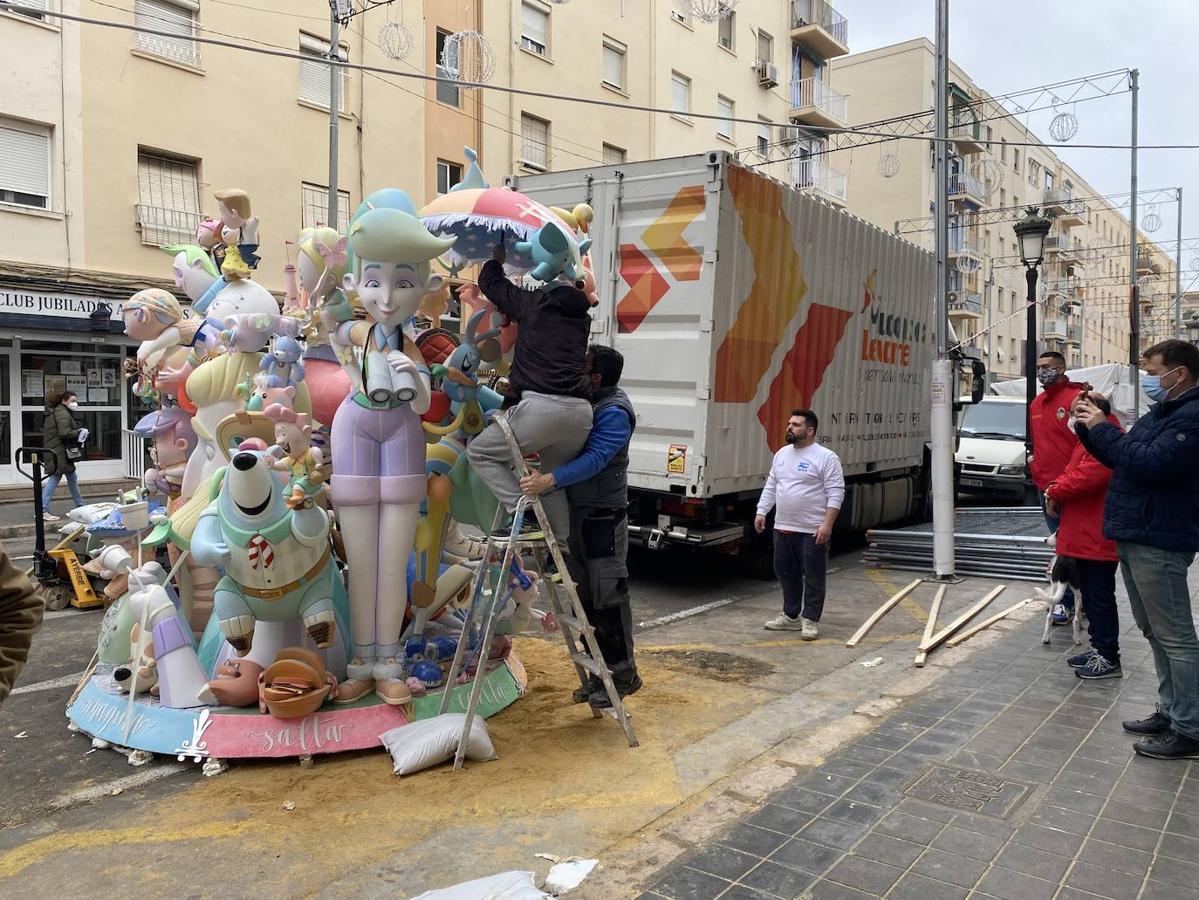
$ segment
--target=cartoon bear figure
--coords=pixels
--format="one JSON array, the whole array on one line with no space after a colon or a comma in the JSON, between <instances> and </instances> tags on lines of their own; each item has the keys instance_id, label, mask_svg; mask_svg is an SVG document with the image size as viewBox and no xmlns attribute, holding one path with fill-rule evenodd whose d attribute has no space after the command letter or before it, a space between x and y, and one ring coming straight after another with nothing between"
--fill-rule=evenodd
<instances>
[{"instance_id":1,"label":"cartoon bear figure","mask_svg":"<svg viewBox=\"0 0 1199 900\"><path fill-rule=\"evenodd\" d=\"M261 362L261 369L267 377L267 385L272 388L295 386L304 378L304 367L301 359L304 351L302 346L294 337L283 335L275 338L269 351Z\"/></svg>"},{"instance_id":2,"label":"cartoon bear figure","mask_svg":"<svg viewBox=\"0 0 1199 900\"><path fill-rule=\"evenodd\" d=\"M223 634L239 656L245 656L251 649L256 622L301 619L315 645L324 649L332 642L335 625L333 594L334 563L329 548L329 520L325 511L310 500L295 511L288 506L287 479L270 468L260 444L244 442L232 456L231 465L217 476L220 487L217 498L200 517L191 541L191 552L200 565L223 566L226 573L215 588L214 606Z\"/></svg>"}]
</instances>

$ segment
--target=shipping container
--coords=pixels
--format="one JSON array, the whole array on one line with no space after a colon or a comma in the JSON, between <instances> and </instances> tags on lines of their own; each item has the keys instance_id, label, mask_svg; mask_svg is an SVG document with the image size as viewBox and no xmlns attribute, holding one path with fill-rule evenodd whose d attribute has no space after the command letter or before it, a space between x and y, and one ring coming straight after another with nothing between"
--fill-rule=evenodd
<instances>
[{"instance_id":1,"label":"shipping container","mask_svg":"<svg viewBox=\"0 0 1199 900\"><path fill-rule=\"evenodd\" d=\"M699 545L752 543L752 511L792 408L812 408L820 418L820 441L840 455L851 490L839 524L857 530L908 517L922 508L927 492L927 454L935 265L931 254L815 196L760 174L721 151L692 156L511 178L510 186L547 205L569 208L586 201L595 209L589 237L600 302L593 314L592 339L620 350L626 360L622 382L639 416L630 451L630 525L632 537L655 547L670 543Z\"/></svg>"}]
</instances>

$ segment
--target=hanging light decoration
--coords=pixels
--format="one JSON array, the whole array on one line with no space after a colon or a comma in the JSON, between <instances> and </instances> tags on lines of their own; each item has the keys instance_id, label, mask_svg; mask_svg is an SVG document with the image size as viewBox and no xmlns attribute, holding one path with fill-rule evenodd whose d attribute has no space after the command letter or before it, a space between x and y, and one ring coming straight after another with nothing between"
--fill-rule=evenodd
<instances>
[{"instance_id":1,"label":"hanging light decoration","mask_svg":"<svg viewBox=\"0 0 1199 900\"><path fill-rule=\"evenodd\" d=\"M1053 106L1055 112L1049 127L1049 133L1055 141L1064 143L1069 141L1078 133L1078 121L1074 113L1061 107L1057 98L1055 96Z\"/></svg>"},{"instance_id":2,"label":"hanging light decoration","mask_svg":"<svg viewBox=\"0 0 1199 900\"><path fill-rule=\"evenodd\" d=\"M957 256L956 265L957 270L964 275L973 275L980 271L982 264L981 258L974 250L967 250Z\"/></svg>"},{"instance_id":3,"label":"hanging light decoration","mask_svg":"<svg viewBox=\"0 0 1199 900\"><path fill-rule=\"evenodd\" d=\"M991 157L981 157L971 166L971 173L974 177L983 187L985 195L985 199L989 200L994 191L1002 185L1003 174L1000 166Z\"/></svg>"},{"instance_id":4,"label":"hanging light decoration","mask_svg":"<svg viewBox=\"0 0 1199 900\"><path fill-rule=\"evenodd\" d=\"M1161 216L1157 212L1157 203L1148 203L1145 207L1144 215L1141 220L1141 230L1151 233L1159 230L1162 224Z\"/></svg>"},{"instance_id":5,"label":"hanging light decoration","mask_svg":"<svg viewBox=\"0 0 1199 900\"><path fill-rule=\"evenodd\" d=\"M495 56L494 51L488 40L480 32L468 30L455 33L446 38L440 61L441 67L446 76L463 83L464 88L470 83L487 83L493 78L495 70Z\"/></svg>"},{"instance_id":6,"label":"hanging light decoration","mask_svg":"<svg viewBox=\"0 0 1199 900\"><path fill-rule=\"evenodd\" d=\"M713 23L730 15L739 0L682 0L682 5L692 18L705 23Z\"/></svg>"},{"instance_id":7,"label":"hanging light decoration","mask_svg":"<svg viewBox=\"0 0 1199 900\"><path fill-rule=\"evenodd\" d=\"M393 60L398 61L405 59L412 49L414 41L411 32L398 21L387 21L380 29L377 39L378 44L385 56Z\"/></svg>"},{"instance_id":8,"label":"hanging light decoration","mask_svg":"<svg viewBox=\"0 0 1199 900\"><path fill-rule=\"evenodd\" d=\"M893 143L883 144L878 163L878 171L881 176L885 178L891 178L898 174L900 170L900 161L896 147Z\"/></svg>"}]
</instances>

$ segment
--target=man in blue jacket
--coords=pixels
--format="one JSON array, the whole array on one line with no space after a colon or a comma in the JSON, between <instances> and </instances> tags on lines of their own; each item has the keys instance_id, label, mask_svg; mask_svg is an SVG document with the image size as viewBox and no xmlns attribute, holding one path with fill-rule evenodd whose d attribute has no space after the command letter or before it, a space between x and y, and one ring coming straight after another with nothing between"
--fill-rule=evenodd
<instances>
[{"instance_id":1,"label":"man in blue jacket","mask_svg":"<svg viewBox=\"0 0 1199 900\"><path fill-rule=\"evenodd\" d=\"M585 358L592 388L593 425L581 454L550 472L525 476L520 487L530 495L565 487L571 515L570 551L565 560L620 697L636 692L641 686L634 659L632 620L628 589L627 473L629 461L628 450L636 420L632 404L618 383L623 370L623 355L608 346L591 345ZM591 676L587 686L576 691L573 700L602 708L612 705L600 679Z\"/></svg>"},{"instance_id":2,"label":"man in blue jacket","mask_svg":"<svg viewBox=\"0 0 1199 900\"><path fill-rule=\"evenodd\" d=\"M1122 723L1127 732L1145 737L1133 746L1140 755L1164 759L1199 759L1199 640L1196 636L1187 581L1187 572L1199 547L1199 363L1199 348L1183 340L1168 340L1150 347L1143 356L1142 391L1157 404L1125 434L1109 423L1095 405L1087 401L1076 411L1077 433L1089 452L1113 470L1104 509L1104 536L1115 541L1134 618L1151 647L1159 682L1159 707L1149 718Z\"/></svg>"}]
</instances>

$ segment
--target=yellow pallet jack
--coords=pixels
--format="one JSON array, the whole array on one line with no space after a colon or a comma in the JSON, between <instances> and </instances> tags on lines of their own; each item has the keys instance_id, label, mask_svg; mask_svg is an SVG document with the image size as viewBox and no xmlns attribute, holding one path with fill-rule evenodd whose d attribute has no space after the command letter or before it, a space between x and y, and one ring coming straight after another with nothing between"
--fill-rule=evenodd
<instances>
[{"instance_id":1,"label":"yellow pallet jack","mask_svg":"<svg viewBox=\"0 0 1199 900\"><path fill-rule=\"evenodd\" d=\"M54 547L47 551L42 502L44 474L43 467L45 463L56 464L53 450L22 447L17 450L17 470L33 482L36 543L33 566L25 573L36 579L42 588L47 610L55 611L64 610L68 605L83 610L101 608L105 605L103 599L98 595L71 544L84 533L86 526L80 525ZM32 469L28 473L21 467L24 462Z\"/></svg>"}]
</instances>

